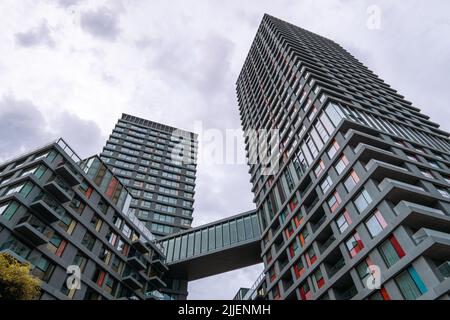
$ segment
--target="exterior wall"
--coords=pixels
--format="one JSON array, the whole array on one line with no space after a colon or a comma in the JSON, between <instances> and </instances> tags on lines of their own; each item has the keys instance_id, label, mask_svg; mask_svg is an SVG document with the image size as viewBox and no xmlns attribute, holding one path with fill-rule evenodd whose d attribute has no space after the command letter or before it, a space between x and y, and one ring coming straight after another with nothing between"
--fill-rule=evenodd
<instances>
[{"instance_id":1,"label":"exterior wall","mask_svg":"<svg viewBox=\"0 0 450 320\"><path fill-rule=\"evenodd\" d=\"M265 281L255 283L255 296L273 299L447 299L450 288L449 276L450 246L450 142L447 134L425 116L336 43L265 14L237 82L237 94L243 130L278 129L280 133L280 170L271 176L264 176L262 164L250 164L251 180L262 231L261 249L265 267ZM367 266L379 266L381 276L381 290L370 289L366 281L369 276ZM247 139L247 157L253 157L251 139Z\"/></svg>"},{"instance_id":2,"label":"exterior wall","mask_svg":"<svg viewBox=\"0 0 450 320\"><path fill-rule=\"evenodd\" d=\"M29 261L32 265L32 274L42 280L41 299L124 299L128 298L147 299L147 293L164 286L161 277L166 267L152 261L165 259L163 254L154 242L154 237L128 210L131 198L128 192L97 157L82 162L61 138L56 142L0 165L0 251L10 253L21 261ZM81 270L81 288L77 290L68 290L66 284L68 276L66 272L69 265L79 265Z\"/></svg>"}]
</instances>

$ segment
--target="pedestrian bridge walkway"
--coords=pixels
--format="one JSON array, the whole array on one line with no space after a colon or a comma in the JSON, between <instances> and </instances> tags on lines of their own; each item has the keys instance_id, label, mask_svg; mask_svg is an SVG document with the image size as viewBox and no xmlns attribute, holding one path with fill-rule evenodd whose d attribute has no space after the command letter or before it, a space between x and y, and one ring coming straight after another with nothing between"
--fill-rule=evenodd
<instances>
[{"instance_id":1,"label":"pedestrian bridge walkway","mask_svg":"<svg viewBox=\"0 0 450 320\"><path fill-rule=\"evenodd\" d=\"M256 264L262 262L260 246L260 229L256 211L250 211L205 225L162 238L158 242L163 246L169 271L166 273L167 277L191 281Z\"/></svg>"}]
</instances>

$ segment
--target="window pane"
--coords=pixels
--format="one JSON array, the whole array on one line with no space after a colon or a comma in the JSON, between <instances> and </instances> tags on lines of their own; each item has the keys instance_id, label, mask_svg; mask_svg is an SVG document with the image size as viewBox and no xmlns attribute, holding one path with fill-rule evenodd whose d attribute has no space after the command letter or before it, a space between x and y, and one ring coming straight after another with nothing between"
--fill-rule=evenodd
<instances>
[{"instance_id":1,"label":"window pane","mask_svg":"<svg viewBox=\"0 0 450 320\"><path fill-rule=\"evenodd\" d=\"M400 260L400 258L397 253L395 249L389 240L387 240L381 245L380 250L383 258L388 268L395 264L396 262Z\"/></svg>"},{"instance_id":2,"label":"window pane","mask_svg":"<svg viewBox=\"0 0 450 320\"><path fill-rule=\"evenodd\" d=\"M230 234L229 232L230 228L228 223L227 223L223 225L223 244L224 246L228 246L230 243Z\"/></svg>"},{"instance_id":3,"label":"window pane","mask_svg":"<svg viewBox=\"0 0 450 320\"><path fill-rule=\"evenodd\" d=\"M209 230L208 242L209 242L208 246L208 250L214 250L216 248L215 243L215 232L214 227L210 227Z\"/></svg>"},{"instance_id":4,"label":"window pane","mask_svg":"<svg viewBox=\"0 0 450 320\"><path fill-rule=\"evenodd\" d=\"M237 242L237 234L236 221L231 221L230 224L230 243L232 244L236 242Z\"/></svg>"},{"instance_id":5,"label":"window pane","mask_svg":"<svg viewBox=\"0 0 450 320\"><path fill-rule=\"evenodd\" d=\"M404 271L403 273L396 278L396 281L400 290L402 294L406 300L415 300L422 294L414 281L408 271Z\"/></svg>"},{"instance_id":6,"label":"window pane","mask_svg":"<svg viewBox=\"0 0 450 320\"><path fill-rule=\"evenodd\" d=\"M250 217L246 217L245 219L244 217L245 234L245 238L248 239L252 238L253 236L252 228L251 223Z\"/></svg>"},{"instance_id":7,"label":"window pane","mask_svg":"<svg viewBox=\"0 0 450 320\"><path fill-rule=\"evenodd\" d=\"M201 252L203 253L207 252L208 248L208 231L209 230L205 229L203 230L202 231L202 241Z\"/></svg>"},{"instance_id":8,"label":"window pane","mask_svg":"<svg viewBox=\"0 0 450 320\"><path fill-rule=\"evenodd\" d=\"M245 232L243 219L242 218L237 220L237 227L238 237L239 241L241 241L245 240Z\"/></svg>"},{"instance_id":9,"label":"window pane","mask_svg":"<svg viewBox=\"0 0 450 320\"><path fill-rule=\"evenodd\" d=\"M215 227L216 241L216 248L221 248L223 246L222 239L222 225L219 225Z\"/></svg>"},{"instance_id":10,"label":"window pane","mask_svg":"<svg viewBox=\"0 0 450 320\"><path fill-rule=\"evenodd\" d=\"M187 244L188 238L187 240L187 235L183 235L181 239L181 244L180 259L186 258Z\"/></svg>"},{"instance_id":11,"label":"window pane","mask_svg":"<svg viewBox=\"0 0 450 320\"><path fill-rule=\"evenodd\" d=\"M179 237L175 238L174 252L173 259L175 261L179 259L180 255L180 249L181 245L180 241L181 243L180 237Z\"/></svg>"},{"instance_id":12,"label":"window pane","mask_svg":"<svg viewBox=\"0 0 450 320\"><path fill-rule=\"evenodd\" d=\"M196 233L195 231L195 247L194 254L199 254L201 251L201 231L197 231Z\"/></svg>"},{"instance_id":13,"label":"window pane","mask_svg":"<svg viewBox=\"0 0 450 320\"><path fill-rule=\"evenodd\" d=\"M187 257L189 257L193 256L194 252L194 235L192 232L190 235L189 233L188 244L187 253Z\"/></svg>"}]
</instances>

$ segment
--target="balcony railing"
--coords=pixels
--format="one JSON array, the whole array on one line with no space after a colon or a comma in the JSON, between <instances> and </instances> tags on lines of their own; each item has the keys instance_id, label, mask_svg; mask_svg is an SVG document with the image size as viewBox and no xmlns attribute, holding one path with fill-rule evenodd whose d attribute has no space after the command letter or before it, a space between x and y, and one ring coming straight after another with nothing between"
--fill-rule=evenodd
<instances>
[{"instance_id":1,"label":"balcony railing","mask_svg":"<svg viewBox=\"0 0 450 320\"><path fill-rule=\"evenodd\" d=\"M330 277L334 276L345 264L345 260L342 258L335 263L335 264L329 268Z\"/></svg>"},{"instance_id":2,"label":"balcony railing","mask_svg":"<svg viewBox=\"0 0 450 320\"><path fill-rule=\"evenodd\" d=\"M265 279L265 274L263 271L258 277L251 287L247 292L243 298L242 300L255 300L255 299L257 295L257 290L260 285Z\"/></svg>"},{"instance_id":3,"label":"balcony railing","mask_svg":"<svg viewBox=\"0 0 450 320\"><path fill-rule=\"evenodd\" d=\"M446 261L437 268L441 275L445 278L450 278L450 261Z\"/></svg>"}]
</instances>

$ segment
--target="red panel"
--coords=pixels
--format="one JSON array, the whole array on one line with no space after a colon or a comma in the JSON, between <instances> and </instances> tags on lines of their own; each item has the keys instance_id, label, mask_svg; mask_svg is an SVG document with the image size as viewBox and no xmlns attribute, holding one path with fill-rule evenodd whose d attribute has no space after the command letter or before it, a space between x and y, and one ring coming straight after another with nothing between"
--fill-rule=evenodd
<instances>
[{"instance_id":1,"label":"red panel","mask_svg":"<svg viewBox=\"0 0 450 320\"><path fill-rule=\"evenodd\" d=\"M103 270L100 274L100 275L97 281L97 285L101 287L103 284L106 274Z\"/></svg>"},{"instance_id":2,"label":"red panel","mask_svg":"<svg viewBox=\"0 0 450 320\"><path fill-rule=\"evenodd\" d=\"M392 235L390 239L390 241L395 250L400 258L401 258L406 255L405 254L405 253L394 235Z\"/></svg>"},{"instance_id":3,"label":"red panel","mask_svg":"<svg viewBox=\"0 0 450 320\"><path fill-rule=\"evenodd\" d=\"M321 288L325 283L325 282L324 278L322 278L317 282L318 288Z\"/></svg>"},{"instance_id":4,"label":"red panel","mask_svg":"<svg viewBox=\"0 0 450 320\"><path fill-rule=\"evenodd\" d=\"M67 243L64 239L60 244L55 253L56 256L61 257L67 244Z\"/></svg>"},{"instance_id":5,"label":"red panel","mask_svg":"<svg viewBox=\"0 0 450 320\"><path fill-rule=\"evenodd\" d=\"M380 292L384 300L391 300L391 299L387 291L383 286L380 290Z\"/></svg>"},{"instance_id":6,"label":"red panel","mask_svg":"<svg viewBox=\"0 0 450 320\"><path fill-rule=\"evenodd\" d=\"M90 198L91 194L92 196L93 189L92 187L88 187L88 189L86 191L85 196L88 198Z\"/></svg>"},{"instance_id":7,"label":"red panel","mask_svg":"<svg viewBox=\"0 0 450 320\"><path fill-rule=\"evenodd\" d=\"M107 197L111 198L114 193L116 187L118 183L118 180L114 177L113 177L109 184L107 188L106 195Z\"/></svg>"}]
</instances>

